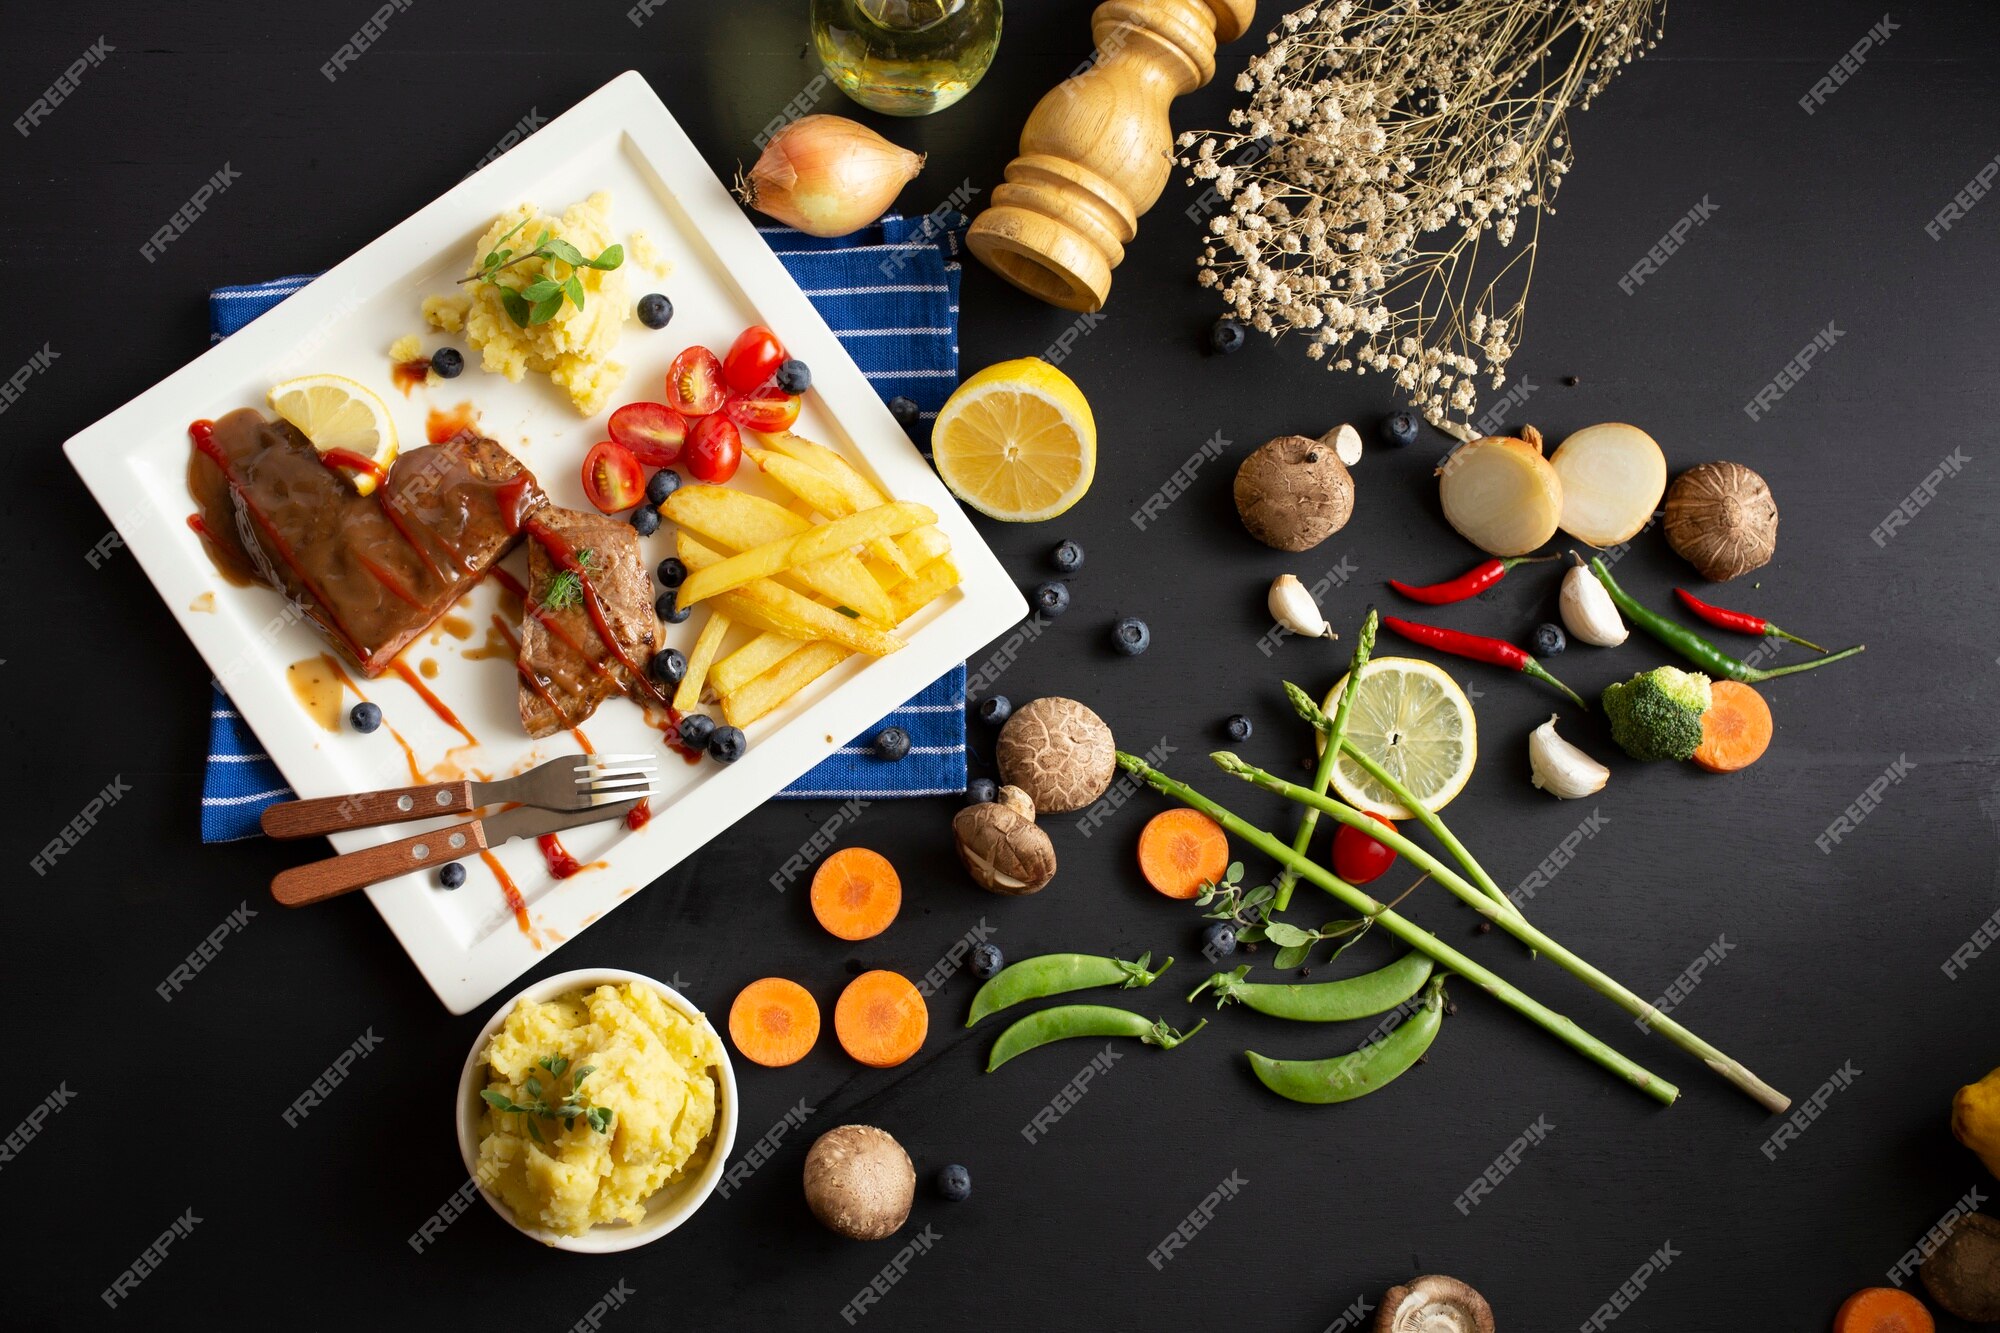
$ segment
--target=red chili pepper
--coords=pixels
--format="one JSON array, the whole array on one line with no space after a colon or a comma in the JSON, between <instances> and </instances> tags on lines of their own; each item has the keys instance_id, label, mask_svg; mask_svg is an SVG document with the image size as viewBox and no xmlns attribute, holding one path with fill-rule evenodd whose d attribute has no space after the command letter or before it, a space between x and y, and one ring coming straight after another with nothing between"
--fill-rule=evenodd
<instances>
[{"instance_id":1,"label":"red chili pepper","mask_svg":"<svg viewBox=\"0 0 2000 1333\"><path fill-rule=\"evenodd\" d=\"M1676 587L1676 595L1687 609L1704 621L1719 628L1756 636L1778 637L1801 645L1824 654L1826 649L1780 628L1767 620L1751 614L1718 607L1703 601L1682 588Z\"/></svg>"},{"instance_id":2,"label":"red chili pepper","mask_svg":"<svg viewBox=\"0 0 2000 1333\"><path fill-rule=\"evenodd\" d=\"M1382 625L1410 641L1451 654L1515 670L1557 688L1586 710L1589 706L1576 692L1553 676L1531 655L1508 641L1385 616L1380 619Z\"/></svg>"},{"instance_id":3,"label":"red chili pepper","mask_svg":"<svg viewBox=\"0 0 2000 1333\"><path fill-rule=\"evenodd\" d=\"M1510 569L1519 564L1558 558L1554 556L1492 558L1454 578L1430 585L1413 586L1394 579L1389 580L1389 585L1404 596L1425 604L1442 605L1462 602L1480 594L1496 584Z\"/></svg>"}]
</instances>

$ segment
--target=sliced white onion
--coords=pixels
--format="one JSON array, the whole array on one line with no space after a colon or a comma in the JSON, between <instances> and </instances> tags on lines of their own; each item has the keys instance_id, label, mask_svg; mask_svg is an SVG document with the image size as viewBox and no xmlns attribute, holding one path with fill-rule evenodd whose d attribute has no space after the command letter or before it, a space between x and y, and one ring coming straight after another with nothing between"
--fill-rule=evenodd
<instances>
[{"instance_id":1,"label":"sliced white onion","mask_svg":"<svg viewBox=\"0 0 2000 1333\"><path fill-rule=\"evenodd\" d=\"M1561 529L1600 549L1624 542L1642 530L1659 507L1667 482L1666 460L1659 446L1647 432L1625 423L1607 423L1585 427L1567 437L1550 460L1562 483Z\"/></svg>"},{"instance_id":2,"label":"sliced white onion","mask_svg":"<svg viewBox=\"0 0 2000 1333\"><path fill-rule=\"evenodd\" d=\"M1523 433L1529 438L1485 437L1460 446L1440 469L1440 495L1446 519L1463 537L1491 555L1502 557L1528 554L1546 543L1555 533L1563 504L1563 484L1551 464L1542 456L1539 437L1530 428Z\"/></svg>"}]
</instances>

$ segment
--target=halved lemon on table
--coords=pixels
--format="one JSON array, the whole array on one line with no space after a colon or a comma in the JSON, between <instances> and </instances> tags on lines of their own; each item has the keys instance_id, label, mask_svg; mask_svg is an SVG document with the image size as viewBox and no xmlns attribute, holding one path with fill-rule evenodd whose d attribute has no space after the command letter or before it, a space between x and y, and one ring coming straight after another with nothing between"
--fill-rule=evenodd
<instances>
[{"instance_id":1,"label":"halved lemon on table","mask_svg":"<svg viewBox=\"0 0 2000 1333\"><path fill-rule=\"evenodd\" d=\"M961 501L983 514L1005 521L1034 523L1068 511L1087 491L1095 474L1096 428L1088 402L1076 384L1050 363L1038 358L1023 358L994 364L964 381L941 409L932 433L933 459L940 477Z\"/></svg>"},{"instance_id":2,"label":"halved lemon on table","mask_svg":"<svg viewBox=\"0 0 2000 1333\"><path fill-rule=\"evenodd\" d=\"M1361 685L1349 715L1346 734L1355 746L1405 786L1412 796L1434 812L1448 804L1467 785L1477 758L1476 720L1469 700L1451 676L1434 663L1410 658L1388 657L1370 660L1363 668ZM1416 814L1349 755L1343 754L1333 770L1332 783L1340 797L1355 807L1400 822ZM1327 696L1322 708L1333 716L1349 679L1344 675Z\"/></svg>"},{"instance_id":3,"label":"halved lemon on table","mask_svg":"<svg viewBox=\"0 0 2000 1333\"><path fill-rule=\"evenodd\" d=\"M335 374L312 374L281 382L271 389L268 402L275 413L305 435L323 456L340 455L326 459L348 472L358 494L371 495L398 454L397 434L386 404L367 387L354 380Z\"/></svg>"}]
</instances>

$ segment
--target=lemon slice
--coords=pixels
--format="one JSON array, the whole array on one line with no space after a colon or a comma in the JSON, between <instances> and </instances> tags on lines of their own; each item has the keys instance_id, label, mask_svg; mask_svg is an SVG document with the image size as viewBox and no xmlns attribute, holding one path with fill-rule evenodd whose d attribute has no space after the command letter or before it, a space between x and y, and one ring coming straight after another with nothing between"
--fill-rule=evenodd
<instances>
[{"instance_id":1,"label":"lemon slice","mask_svg":"<svg viewBox=\"0 0 2000 1333\"><path fill-rule=\"evenodd\" d=\"M269 403L274 412L305 435L323 456L337 450L366 462L366 466L346 467L358 494L371 494L399 452L397 435L386 404L367 387L351 379L330 373L297 377L277 384L269 393Z\"/></svg>"},{"instance_id":2,"label":"lemon slice","mask_svg":"<svg viewBox=\"0 0 2000 1333\"><path fill-rule=\"evenodd\" d=\"M1355 746L1400 781L1413 797L1436 812L1458 795L1470 778L1477 756L1476 720L1470 702L1455 681L1438 665L1417 659L1392 657L1370 660L1363 669L1362 686L1350 712L1346 734ZM1399 822L1415 815L1350 756L1343 754L1333 771L1333 787L1349 804ZM1343 675L1322 705L1329 716L1333 715L1348 679Z\"/></svg>"},{"instance_id":3,"label":"lemon slice","mask_svg":"<svg viewBox=\"0 0 2000 1333\"><path fill-rule=\"evenodd\" d=\"M962 383L940 411L933 430L933 458L940 477L960 500L989 517L1016 523L1050 519L1070 509L1087 491L1095 474L1096 430L1089 404L1076 384L1047 361L1024 357L987 367Z\"/></svg>"}]
</instances>

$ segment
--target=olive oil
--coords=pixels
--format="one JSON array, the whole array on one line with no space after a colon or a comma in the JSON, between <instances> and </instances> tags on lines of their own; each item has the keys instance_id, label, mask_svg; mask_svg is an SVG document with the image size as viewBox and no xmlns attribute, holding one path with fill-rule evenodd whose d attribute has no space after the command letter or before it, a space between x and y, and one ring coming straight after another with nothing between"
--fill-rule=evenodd
<instances>
[{"instance_id":1,"label":"olive oil","mask_svg":"<svg viewBox=\"0 0 2000 1333\"><path fill-rule=\"evenodd\" d=\"M1002 0L812 0L812 31L823 66L845 94L862 105L887 115L913 116L929 114L954 104L975 86L989 67L999 44L1002 22Z\"/></svg>"}]
</instances>

